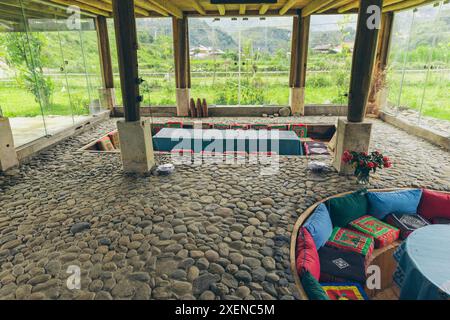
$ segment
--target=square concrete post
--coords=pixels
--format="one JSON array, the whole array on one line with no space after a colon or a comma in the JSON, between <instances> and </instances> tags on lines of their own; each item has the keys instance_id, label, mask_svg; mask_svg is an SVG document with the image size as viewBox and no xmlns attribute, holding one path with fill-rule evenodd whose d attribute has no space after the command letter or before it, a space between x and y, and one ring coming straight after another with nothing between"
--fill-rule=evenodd
<instances>
[{"instance_id":1,"label":"square concrete post","mask_svg":"<svg viewBox=\"0 0 450 320\"><path fill-rule=\"evenodd\" d=\"M155 164L153 148L151 128L149 120L141 120L139 121L118 121L117 124L121 148L121 155L124 173L145 173L150 171Z\"/></svg>"},{"instance_id":2,"label":"square concrete post","mask_svg":"<svg viewBox=\"0 0 450 320\"><path fill-rule=\"evenodd\" d=\"M5 171L15 166L19 165L17 155L15 150L12 132L9 120L8 118L0 117L0 171Z\"/></svg>"},{"instance_id":3,"label":"square concrete post","mask_svg":"<svg viewBox=\"0 0 450 320\"><path fill-rule=\"evenodd\" d=\"M289 96L291 111L292 115L304 115L304 111L305 105L304 101L305 97L305 88L303 87L293 87L291 88L290 89L290 98Z\"/></svg>"},{"instance_id":4,"label":"square concrete post","mask_svg":"<svg viewBox=\"0 0 450 320\"><path fill-rule=\"evenodd\" d=\"M190 89L188 88L177 88L176 91L177 112L177 116L183 117L187 117L189 114L190 94Z\"/></svg>"},{"instance_id":5,"label":"square concrete post","mask_svg":"<svg viewBox=\"0 0 450 320\"><path fill-rule=\"evenodd\" d=\"M335 154L334 152L333 167L341 174L353 174L354 168L351 166L342 162L342 156L344 151L368 152L371 134L372 123L366 122L351 122L344 118L340 118L337 125Z\"/></svg>"}]
</instances>

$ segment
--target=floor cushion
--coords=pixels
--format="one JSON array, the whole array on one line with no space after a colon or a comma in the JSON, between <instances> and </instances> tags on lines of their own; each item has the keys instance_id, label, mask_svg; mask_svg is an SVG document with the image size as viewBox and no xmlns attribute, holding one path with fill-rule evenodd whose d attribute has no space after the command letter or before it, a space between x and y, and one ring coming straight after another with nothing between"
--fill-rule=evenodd
<instances>
[{"instance_id":1,"label":"floor cushion","mask_svg":"<svg viewBox=\"0 0 450 320\"><path fill-rule=\"evenodd\" d=\"M419 205L418 212L421 216L431 221L432 219L437 217L450 219L450 194L441 192L426 190L428 189L423 189L422 197Z\"/></svg>"},{"instance_id":2,"label":"floor cushion","mask_svg":"<svg viewBox=\"0 0 450 320\"><path fill-rule=\"evenodd\" d=\"M328 296L330 300L368 300L367 296L361 285L354 283L321 283L322 287Z\"/></svg>"},{"instance_id":3,"label":"floor cushion","mask_svg":"<svg viewBox=\"0 0 450 320\"><path fill-rule=\"evenodd\" d=\"M301 280L302 286L305 292L310 300L329 300L328 296L320 284L314 276L312 276L310 272L306 271L302 276L300 280Z\"/></svg>"},{"instance_id":4,"label":"floor cushion","mask_svg":"<svg viewBox=\"0 0 450 320\"><path fill-rule=\"evenodd\" d=\"M446 218L436 217L432 219L432 223L435 224L450 224L450 218Z\"/></svg>"},{"instance_id":5,"label":"floor cushion","mask_svg":"<svg viewBox=\"0 0 450 320\"><path fill-rule=\"evenodd\" d=\"M318 251L320 262L320 270L321 272L320 281L331 281L336 282L349 281L349 280L363 283L366 281L365 258L359 253L343 250L333 247L324 246Z\"/></svg>"},{"instance_id":6,"label":"floor cushion","mask_svg":"<svg viewBox=\"0 0 450 320\"><path fill-rule=\"evenodd\" d=\"M307 220L303 226L307 229L313 238L317 249L319 249L324 246L326 242L330 236L333 228L332 224L328 210L325 205L326 204L321 203L317 207L311 216Z\"/></svg>"},{"instance_id":7,"label":"floor cushion","mask_svg":"<svg viewBox=\"0 0 450 320\"><path fill-rule=\"evenodd\" d=\"M374 238L375 248L381 248L386 246L394 242L399 238L400 230L397 228L379 220L379 219L369 215L365 215L349 223L349 228L356 230Z\"/></svg>"},{"instance_id":8,"label":"floor cushion","mask_svg":"<svg viewBox=\"0 0 450 320\"><path fill-rule=\"evenodd\" d=\"M405 239L414 231L422 227L429 225L429 222L427 221L419 215L399 214L389 214L386 219L387 223L400 229L400 238Z\"/></svg>"},{"instance_id":9,"label":"floor cushion","mask_svg":"<svg viewBox=\"0 0 450 320\"><path fill-rule=\"evenodd\" d=\"M355 252L360 254L365 257L365 261L370 257L374 249L374 243L373 238L362 233L357 231L338 227L334 227L333 231L329 239L326 244L326 246L338 248L347 251Z\"/></svg>"},{"instance_id":10,"label":"floor cushion","mask_svg":"<svg viewBox=\"0 0 450 320\"><path fill-rule=\"evenodd\" d=\"M320 275L320 263L318 253L313 239L311 235L306 228L303 227L299 229L299 233L297 238L296 251L296 265L297 271L301 277L304 272L308 271L319 281Z\"/></svg>"},{"instance_id":11,"label":"floor cushion","mask_svg":"<svg viewBox=\"0 0 450 320\"><path fill-rule=\"evenodd\" d=\"M304 146L305 154L308 155L328 155L329 153L327 147L327 146L324 142L316 141L306 141L305 143L304 141Z\"/></svg>"},{"instance_id":12,"label":"floor cushion","mask_svg":"<svg viewBox=\"0 0 450 320\"><path fill-rule=\"evenodd\" d=\"M340 197L330 199L326 202L330 215L332 222L334 227L345 227L352 221L366 214L368 209L368 203L365 190L361 190L350 194Z\"/></svg>"},{"instance_id":13,"label":"floor cushion","mask_svg":"<svg viewBox=\"0 0 450 320\"><path fill-rule=\"evenodd\" d=\"M414 189L410 190L406 190L385 192L368 192L367 197L369 205L369 209L367 213L381 220L385 218L389 214L395 213L408 214L416 214L422 193L422 189Z\"/></svg>"}]
</instances>

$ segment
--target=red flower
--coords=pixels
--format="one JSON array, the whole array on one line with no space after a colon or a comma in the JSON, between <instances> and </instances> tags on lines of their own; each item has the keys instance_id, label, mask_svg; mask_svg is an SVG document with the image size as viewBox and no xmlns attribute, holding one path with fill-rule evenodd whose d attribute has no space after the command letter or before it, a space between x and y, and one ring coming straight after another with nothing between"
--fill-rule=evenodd
<instances>
[{"instance_id":1,"label":"red flower","mask_svg":"<svg viewBox=\"0 0 450 320\"><path fill-rule=\"evenodd\" d=\"M359 163L361 167L362 166L364 165L364 161L362 160L361 159Z\"/></svg>"},{"instance_id":2,"label":"red flower","mask_svg":"<svg viewBox=\"0 0 450 320\"><path fill-rule=\"evenodd\" d=\"M384 162L384 167L386 168L390 168L392 165L392 163L388 161Z\"/></svg>"},{"instance_id":3,"label":"red flower","mask_svg":"<svg viewBox=\"0 0 450 320\"><path fill-rule=\"evenodd\" d=\"M390 161L389 157L385 156L383 158L383 162L389 162Z\"/></svg>"},{"instance_id":4,"label":"red flower","mask_svg":"<svg viewBox=\"0 0 450 320\"><path fill-rule=\"evenodd\" d=\"M353 158L353 157L348 151L344 151L342 158L342 161L346 163L352 160Z\"/></svg>"},{"instance_id":5,"label":"red flower","mask_svg":"<svg viewBox=\"0 0 450 320\"><path fill-rule=\"evenodd\" d=\"M375 167L375 163L371 162L369 162L368 165L369 168L374 168Z\"/></svg>"}]
</instances>

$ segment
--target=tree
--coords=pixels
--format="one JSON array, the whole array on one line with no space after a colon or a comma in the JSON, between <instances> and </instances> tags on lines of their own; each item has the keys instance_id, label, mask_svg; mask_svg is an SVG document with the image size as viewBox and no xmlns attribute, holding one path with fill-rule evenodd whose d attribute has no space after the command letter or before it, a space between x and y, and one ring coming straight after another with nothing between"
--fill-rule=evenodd
<instances>
[{"instance_id":1,"label":"tree","mask_svg":"<svg viewBox=\"0 0 450 320\"><path fill-rule=\"evenodd\" d=\"M25 86L25 88L33 94L37 102L41 101L44 107L48 107L49 106L54 87L50 77L45 77L43 70L42 52L43 40L41 36L30 33L28 35L20 32L5 33L7 34L2 39L3 44L6 49L6 61L9 66L14 67L17 71L17 81Z\"/></svg>"}]
</instances>

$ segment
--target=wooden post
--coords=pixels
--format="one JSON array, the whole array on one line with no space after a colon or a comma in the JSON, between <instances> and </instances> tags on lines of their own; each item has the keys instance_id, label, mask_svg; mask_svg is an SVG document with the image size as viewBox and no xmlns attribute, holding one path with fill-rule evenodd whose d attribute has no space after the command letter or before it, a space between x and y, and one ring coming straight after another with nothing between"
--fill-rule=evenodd
<instances>
[{"instance_id":1,"label":"wooden post","mask_svg":"<svg viewBox=\"0 0 450 320\"><path fill-rule=\"evenodd\" d=\"M293 27L292 40L291 53L290 76L289 84L291 89L290 96L290 103L292 114L304 114L304 103L305 91L306 75L307 59L309 38L310 18L309 16L303 18L300 11L293 19Z\"/></svg>"},{"instance_id":2,"label":"wooden post","mask_svg":"<svg viewBox=\"0 0 450 320\"><path fill-rule=\"evenodd\" d=\"M188 18L184 17L180 19L173 17L172 23L173 27L173 35L174 57L175 69L177 104L177 116L188 116L189 108L189 89L191 85L190 70L189 41Z\"/></svg>"},{"instance_id":3,"label":"wooden post","mask_svg":"<svg viewBox=\"0 0 450 320\"><path fill-rule=\"evenodd\" d=\"M379 14L381 14L383 0L360 0L356 36L353 55L349 97L348 115L347 118L349 122L362 122L364 119L367 101L368 99L374 63L377 44L378 30L379 26L372 27L371 23L374 17L377 14L367 9L372 6L377 6L379 9Z\"/></svg>"},{"instance_id":4,"label":"wooden post","mask_svg":"<svg viewBox=\"0 0 450 320\"><path fill-rule=\"evenodd\" d=\"M140 111L139 109L142 98L139 93L139 86L140 80L138 76L138 66L137 51L138 47L136 29L136 25L134 9L134 0L122 1L124 0L113 0L113 12L116 38L118 55L118 59L121 83L125 120L130 122L140 120Z\"/></svg>"}]
</instances>

